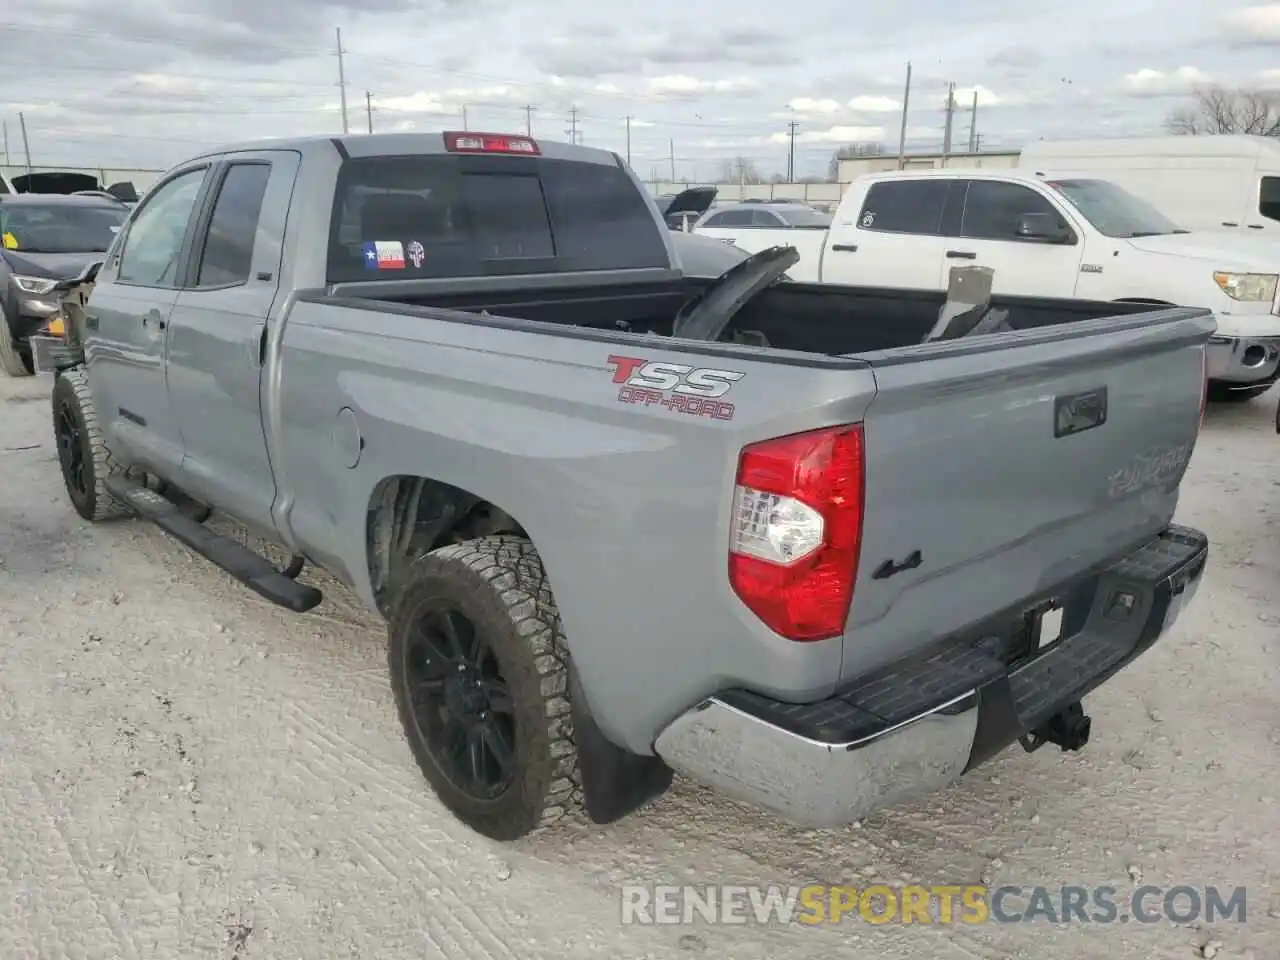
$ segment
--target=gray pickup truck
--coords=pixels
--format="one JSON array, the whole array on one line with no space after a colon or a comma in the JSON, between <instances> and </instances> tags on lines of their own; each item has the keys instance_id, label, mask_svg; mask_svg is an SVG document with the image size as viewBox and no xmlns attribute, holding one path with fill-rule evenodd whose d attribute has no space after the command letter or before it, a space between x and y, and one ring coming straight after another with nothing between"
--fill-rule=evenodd
<instances>
[{"instance_id":1,"label":"gray pickup truck","mask_svg":"<svg viewBox=\"0 0 1280 960\"><path fill-rule=\"evenodd\" d=\"M61 468L74 509L91 521L131 513L147 518L263 596L301 614L322 600L298 575L307 562L329 570L388 620L390 684L413 755L443 804L476 830L501 840L519 837L583 805L591 821L609 823L665 790L674 770L804 825L834 825L951 781L1014 742L1079 749L1090 736L1081 698L1158 640L1196 590L1207 560L1206 537L1170 522L1201 423L1208 310L1003 297L1009 331L928 341L946 294L797 283L781 279L795 253L784 248L753 255L670 231L634 174L613 153L510 136L447 132L256 143L205 154L167 173L132 214L100 267L84 275L52 399ZM212 508L237 519L293 556L284 569L202 524Z\"/></svg>"}]
</instances>

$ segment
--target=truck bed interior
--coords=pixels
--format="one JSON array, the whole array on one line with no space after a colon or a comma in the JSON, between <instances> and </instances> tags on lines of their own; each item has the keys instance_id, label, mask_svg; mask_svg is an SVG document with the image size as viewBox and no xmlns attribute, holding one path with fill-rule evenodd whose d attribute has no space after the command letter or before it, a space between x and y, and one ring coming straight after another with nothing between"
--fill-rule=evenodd
<instances>
[{"instance_id":1,"label":"truck bed interior","mask_svg":"<svg viewBox=\"0 0 1280 960\"><path fill-rule=\"evenodd\" d=\"M735 314L719 339L765 345L780 349L834 355L865 353L921 343L933 327L946 300L946 293L782 281L760 292ZM669 335L680 308L703 289L710 281L686 278L672 283L496 293L461 293L377 297L365 292L363 299L377 299L424 307L435 307L579 327ZM1124 315L1153 309L1152 304L1024 297L992 296L990 305L1008 310L1008 323L1018 330L1109 316Z\"/></svg>"}]
</instances>

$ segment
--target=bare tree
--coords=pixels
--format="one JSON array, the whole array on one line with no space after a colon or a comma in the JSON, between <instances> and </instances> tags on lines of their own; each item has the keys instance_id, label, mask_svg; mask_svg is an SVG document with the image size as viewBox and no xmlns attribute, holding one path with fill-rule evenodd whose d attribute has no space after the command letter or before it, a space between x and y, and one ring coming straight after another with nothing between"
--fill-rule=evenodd
<instances>
[{"instance_id":1,"label":"bare tree","mask_svg":"<svg viewBox=\"0 0 1280 960\"><path fill-rule=\"evenodd\" d=\"M1166 120L1166 128L1170 134L1179 135L1247 134L1280 138L1280 95L1266 91L1208 86L1194 90L1191 102L1173 111Z\"/></svg>"},{"instance_id":2,"label":"bare tree","mask_svg":"<svg viewBox=\"0 0 1280 960\"><path fill-rule=\"evenodd\" d=\"M859 157L884 155L887 151L885 144L878 142L866 142L845 145L838 148L833 154L828 164L827 177L827 182L837 182L839 175L839 165L841 160L852 159Z\"/></svg>"},{"instance_id":3,"label":"bare tree","mask_svg":"<svg viewBox=\"0 0 1280 960\"><path fill-rule=\"evenodd\" d=\"M765 182L758 167L754 161L748 158L739 156L731 160L725 161L721 165L719 181L723 183L736 183L754 185Z\"/></svg>"}]
</instances>

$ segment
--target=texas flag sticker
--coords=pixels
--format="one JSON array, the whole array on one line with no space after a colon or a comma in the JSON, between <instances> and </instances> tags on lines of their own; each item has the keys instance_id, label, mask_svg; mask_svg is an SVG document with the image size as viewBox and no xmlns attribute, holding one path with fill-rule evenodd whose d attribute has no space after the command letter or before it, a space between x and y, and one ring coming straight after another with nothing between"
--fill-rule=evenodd
<instances>
[{"instance_id":1,"label":"texas flag sticker","mask_svg":"<svg viewBox=\"0 0 1280 960\"><path fill-rule=\"evenodd\" d=\"M362 244L365 268L378 270L389 269L405 269L405 260L403 247L400 241L367 241Z\"/></svg>"}]
</instances>

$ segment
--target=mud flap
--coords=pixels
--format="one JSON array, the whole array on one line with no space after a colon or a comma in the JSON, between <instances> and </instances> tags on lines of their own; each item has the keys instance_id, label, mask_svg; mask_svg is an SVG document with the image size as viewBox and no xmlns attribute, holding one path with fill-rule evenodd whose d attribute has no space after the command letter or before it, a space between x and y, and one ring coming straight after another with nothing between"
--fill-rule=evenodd
<instances>
[{"instance_id":1,"label":"mud flap","mask_svg":"<svg viewBox=\"0 0 1280 960\"><path fill-rule=\"evenodd\" d=\"M618 820L664 793L672 782L673 772L660 757L634 754L619 747L606 738L592 716L575 669L571 663L569 674L570 701L585 810L590 820L597 824L608 824Z\"/></svg>"}]
</instances>

